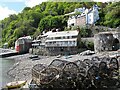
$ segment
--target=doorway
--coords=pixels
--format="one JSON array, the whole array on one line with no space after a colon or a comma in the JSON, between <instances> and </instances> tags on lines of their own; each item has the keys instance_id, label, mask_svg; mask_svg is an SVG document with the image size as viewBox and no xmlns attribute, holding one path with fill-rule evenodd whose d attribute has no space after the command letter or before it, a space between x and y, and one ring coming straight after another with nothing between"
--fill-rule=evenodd
<instances>
[{"instance_id":1,"label":"doorway","mask_svg":"<svg viewBox=\"0 0 120 90\"><path fill-rule=\"evenodd\" d=\"M120 46L120 45L119 41L116 37L113 42L112 49L114 51L118 50Z\"/></svg>"}]
</instances>

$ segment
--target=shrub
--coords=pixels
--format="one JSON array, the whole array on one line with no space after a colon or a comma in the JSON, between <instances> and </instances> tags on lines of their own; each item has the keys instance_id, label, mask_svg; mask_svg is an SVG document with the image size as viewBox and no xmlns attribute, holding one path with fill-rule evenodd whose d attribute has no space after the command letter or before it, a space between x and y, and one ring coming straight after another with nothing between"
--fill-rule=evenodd
<instances>
[{"instance_id":1,"label":"shrub","mask_svg":"<svg viewBox=\"0 0 120 90\"><path fill-rule=\"evenodd\" d=\"M90 50L94 50L94 43L90 41L86 41L85 46L88 47L86 48Z\"/></svg>"}]
</instances>

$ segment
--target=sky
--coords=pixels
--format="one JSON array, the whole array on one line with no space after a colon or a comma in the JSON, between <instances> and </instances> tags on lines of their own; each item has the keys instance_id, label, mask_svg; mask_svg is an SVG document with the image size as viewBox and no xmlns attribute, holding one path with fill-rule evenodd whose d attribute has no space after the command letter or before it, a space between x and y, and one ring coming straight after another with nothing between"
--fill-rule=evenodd
<instances>
[{"instance_id":1,"label":"sky","mask_svg":"<svg viewBox=\"0 0 120 90\"><path fill-rule=\"evenodd\" d=\"M7 17L11 14L15 14L19 13L26 7L32 7L46 1L47 0L0 0L0 20L2 20Z\"/></svg>"},{"instance_id":2,"label":"sky","mask_svg":"<svg viewBox=\"0 0 120 90\"><path fill-rule=\"evenodd\" d=\"M32 7L36 5L41 4L43 2L48 1L46 0L0 0L0 20L2 20L7 17L11 14L17 14L21 12L25 7ZM93 1L102 2L109 1L111 0L95 0Z\"/></svg>"}]
</instances>

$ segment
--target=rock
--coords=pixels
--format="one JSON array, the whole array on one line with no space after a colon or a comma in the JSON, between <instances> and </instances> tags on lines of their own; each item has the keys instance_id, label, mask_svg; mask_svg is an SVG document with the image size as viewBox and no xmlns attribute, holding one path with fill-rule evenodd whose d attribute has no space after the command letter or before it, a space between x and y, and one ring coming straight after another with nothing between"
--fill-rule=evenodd
<instances>
[{"instance_id":1,"label":"rock","mask_svg":"<svg viewBox=\"0 0 120 90\"><path fill-rule=\"evenodd\" d=\"M95 54L95 52L90 50L87 50L82 52L79 54L84 56L85 55L90 55Z\"/></svg>"}]
</instances>

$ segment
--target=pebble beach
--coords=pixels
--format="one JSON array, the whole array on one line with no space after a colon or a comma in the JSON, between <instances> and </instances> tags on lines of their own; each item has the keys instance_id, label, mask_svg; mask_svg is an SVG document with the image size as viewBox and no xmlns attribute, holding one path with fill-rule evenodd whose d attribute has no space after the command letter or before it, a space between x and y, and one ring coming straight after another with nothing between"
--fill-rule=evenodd
<instances>
[{"instance_id":1,"label":"pebble beach","mask_svg":"<svg viewBox=\"0 0 120 90\"><path fill-rule=\"evenodd\" d=\"M27 80L28 82L31 78L31 70L34 65L42 63L40 64L47 64L47 65L51 63L49 62L51 62L55 59L60 59L70 61L81 60L87 58L91 58L91 56L86 56L72 55L70 57L66 58L65 56L61 56L60 58L57 58L57 56L39 56L39 59L37 60L33 60L29 58L31 55L32 54L23 54L25 55L20 55L9 57L6 58L9 59L15 59L15 65L14 63L13 67L11 67L7 73L9 76L14 78L14 81L23 80Z\"/></svg>"},{"instance_id":2,"label":"pebble beach","mask_svg":"<svg viewBox=\"0 0 120 90\"><path fill-rule=\"evenodd\" d=\"M31 71L33 66L37 64L44 64L49 65L54 59L58 59L70 61L72 62L78 60L90 59L95 56L100 56L98 57L105 56L105 53L104 55L102 54L96 55L98 54L88 55L82 55L78 54L74 55L70 55L69 57L63 56L58 57L56 56L37 56L40 58L37 60L33 60L28 57L32 56L32 54L22 54L24 55L19 55L15 56L7 57L7 59L14 59L15 61L15 65L14 63L13 67L11 67L7 73L10 77L14 78L13 82L14 81L24 80L28 80L27 81L28 84L32 78L32 74Z\"/></svg>"}]
</instances>

